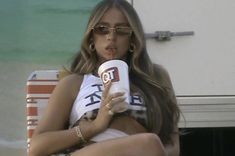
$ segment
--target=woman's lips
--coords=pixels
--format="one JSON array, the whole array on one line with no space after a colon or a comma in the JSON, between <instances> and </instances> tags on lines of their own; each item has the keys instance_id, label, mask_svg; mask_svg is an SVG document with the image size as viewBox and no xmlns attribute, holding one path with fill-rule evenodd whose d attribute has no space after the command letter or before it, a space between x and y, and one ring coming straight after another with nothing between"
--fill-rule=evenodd
<instances>
[{"instance_id":1,"label":"woman's lips","mask_svg":"<svg viewBox=\"0 0 235 156\"><path fill-rule=\"evenodd\" d=\"M108 47L104 48L106 49L108 53L113 55L116 54L117 50L117 48L115 47Z\"/></svg>"},{"instance_id":2,"label":"woman's lips","mask_svg":"<svg viewBox=\"0 0 235 156\"><path fill-rule=\"evenodd\" d=\"M107 48L106 50L113 53L114 51L115 53L117 49L115 48Z\"/></svg>"}]
</instances>

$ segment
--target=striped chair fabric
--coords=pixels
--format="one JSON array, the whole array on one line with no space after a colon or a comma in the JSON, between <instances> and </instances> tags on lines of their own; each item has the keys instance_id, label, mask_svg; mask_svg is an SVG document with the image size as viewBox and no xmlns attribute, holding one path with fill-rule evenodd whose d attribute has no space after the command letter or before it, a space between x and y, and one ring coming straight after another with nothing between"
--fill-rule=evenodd
<instances>
[{"instance_id":1,"label":"striped chair fabric","mask_svg":"<svg viewBox=\"0 0 235 156\"><path fill-rule=\"evenodd\" d=\"M29 149L30 144L30 140L35 129L41 117L48 102L48 100L53 90L57 84L59 80L59 76L60 72L57 70L40 70L30 73L32 74L28 77L27 84L26 94L27 112L27 140L28 148L26 149Z\"/></svg>"}]
</instances>

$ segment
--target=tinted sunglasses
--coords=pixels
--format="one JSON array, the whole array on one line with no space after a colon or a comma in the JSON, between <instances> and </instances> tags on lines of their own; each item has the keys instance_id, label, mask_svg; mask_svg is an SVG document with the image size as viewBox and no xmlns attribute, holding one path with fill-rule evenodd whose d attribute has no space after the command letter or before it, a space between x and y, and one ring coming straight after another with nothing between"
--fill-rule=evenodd
<instances>
[{"instance_id":1,"label":"tinted sunglasses","mask_svg":"<svg viewBox=\"0 0 235 156\"><path fill-rule=\"evenodd\" d=\"M115 32L116 34L121 36L124 35L131 35L132 31L132 29L130 27L126 26L117 26L113 28L107 27L109 26L102 25L98 25L96 26L93 28L92 28L94 33L101 35L106 35L110 33L111 33L111 31Z\"/></svg>"}]
</instances>

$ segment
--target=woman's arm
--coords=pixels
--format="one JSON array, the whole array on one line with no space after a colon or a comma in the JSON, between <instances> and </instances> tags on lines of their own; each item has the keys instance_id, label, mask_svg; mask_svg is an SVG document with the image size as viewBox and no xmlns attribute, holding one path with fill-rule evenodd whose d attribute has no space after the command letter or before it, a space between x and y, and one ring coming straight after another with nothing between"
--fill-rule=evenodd
<instances>
[{"instance_id":1,"label":"woman's arm","mask_svg":"<svg viewBox=\"0 0 235 156\"><path fill-rule=\"evenodd\" d=\"M171 135L171 137L173 142L174 143L165 145L165 151L166 149L167 156L179 156L180 154L180 145L179 136L178 127Z\"/></svg>"},{"instance_id":2,"label":"woman's arm","mask_svg":"<svg viewBox=\"0 0 235 156\"><path fill-rule=\"evenodd\" d=\"M74 129L65 130L68 125L71 108L77 93L80 87L79 87L81 83L82 77L77 75L71 75L66 77L58 83L53 92L49 100L49 102L45 112L36 129L35 130L31 141L29 153L30 156L45 155L50 155L50 154L67 148L77 144L79 140Z\"/></svg>"},{"instance_id":3,"label":"woman's arm","mask_svg":"<svg viewBox=\"0 0 235 156\"><path fill-rule=\"evenodd\" d=\"M175 94L172 83L170 77L169 73L162 66L155 64L155 70L159 72L158 78L159 76L162 83L163 83L166 88L168 88L168 95L169 95L171 100L175 105L174 111L175 115L173 116L174 118L174 131L171 135L171 136L173 143L173 144L164 145L168 156L179 156L180 154L180 146L179 137L179 133L177 125L178 123L180 110L178 109L177 102Z\"/></svg>"},{"instance_id":4,"label":"woman's arm","mask_svg":"<svg viewBox=\"0 0 235 156\"><path fill-rule=\"evenodd\" d=\"M74 74L67 77L60 81L54 90L49 101L47 109L35 131L33 137L31 141L30 150L30 156L43 156L58 152L73 146L77 144L82 141L81 137L77 136L75 128L71 129L67 129L69 121L70 114L74 100L76 99L82 80L82 77ZM79 123L80 130L84 138L88 140L96 134L101 132L107 128L112 117L108 112L109 110L107 106L106 106L113 98L116 103L121 103L126 99L122 98L123 93L117 93L110 95L108 93L111 83L109 83L105 88L102 94L101 106L100 107L96 119L91 122L89 121L83 121Z\"/></svg>"}]
</instances>

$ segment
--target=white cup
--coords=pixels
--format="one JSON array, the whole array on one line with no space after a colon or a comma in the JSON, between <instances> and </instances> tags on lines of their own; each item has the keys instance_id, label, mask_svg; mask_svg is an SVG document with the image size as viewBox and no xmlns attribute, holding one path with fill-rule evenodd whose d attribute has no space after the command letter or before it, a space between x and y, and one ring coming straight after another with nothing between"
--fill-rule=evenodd
<instances>
[{"instance_id":1,"label":"white cup","mask_svg":"<svg viewBox=\"0 0 235 156\"><path fill-rule=\"evenodd\" d=\"M98 73L102 81L104 86L111 80L112 84L109 91L109 94L112 94L118 92L125 92L124 96L126 97L125 101L123 103L119 104L115 107L114 105L112 110L115 112L122 112L126 111L129 107L130 100L129 99L130 92L129 81L128 65L124 61L120 60L109 60L111 61L107 61L100 65L99 70L98 68Z\"/></svg>"}]
</instances>

